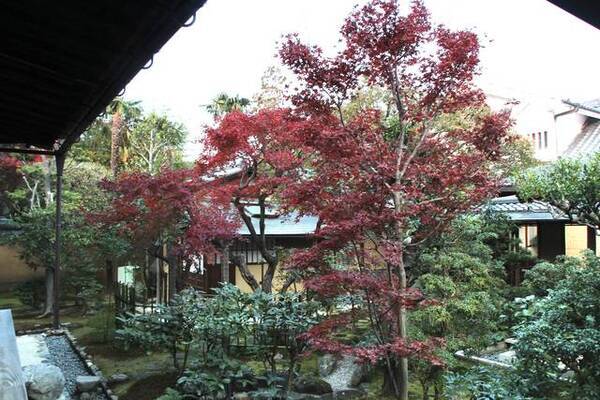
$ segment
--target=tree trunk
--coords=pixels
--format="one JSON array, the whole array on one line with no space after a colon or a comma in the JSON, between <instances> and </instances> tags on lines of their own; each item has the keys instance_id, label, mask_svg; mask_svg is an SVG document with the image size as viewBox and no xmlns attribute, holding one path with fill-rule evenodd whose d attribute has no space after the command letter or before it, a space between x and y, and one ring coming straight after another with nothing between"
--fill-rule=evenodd
<instances>
[{"instance_id":1,"label":"tree trunk","mask_svg":"<svg viewBox=\"0 0 600 400\"><path fill-rule=\"evenodd\" d=\"M272 293L273 281L277 265L276 263L274 264L269 263L267 269L267 270L264 275L263 278L261 285L263 292L268 293Z\"/></svg>"},{"instance_id":2,"label":"tree trunk","mask_svg":"<svg viewBox=\"0 0 600 400\"><path fill-rule=\"evenodd\" d=\"M399 360L399 378L400 394L399 398L402 400L408 400L408 357L401 357ZM407 311L404 304L400 304L399 308L398 329L400 338L406 342L408 338L407 329ZM406 291L407 285L406 272L403 259L403 255L401 255L398 270L400 285L399 289L402 293Z\"/></svg>"},{"instance_id":3,"label":"tree trunk","mask_svg":"<svg viewBox=\"0 0 600 400\"><path fill-rule=\"evenodd\" d=\"M111 134L111 157L110 161L111 173L114 179L117 177L119 171L120 157L120 149L122 140L122 136L123 118L120 111L116 110L112 117Z\"/></svg>"},{"instance_id":4,"label":"tree trunk","mask_svg":"<svg viewBox=\"0 0 600 400\"><path fill-rule=\"evenodd\" d=\"M382 391L384 395L392 396L398 398L400 394L400 386L398 382L398 368L395 360L390 358L386 359L386 365L384 369Z\"/></svg>"},{"instance_id":5,"label":"tree trunk","mask_svg":"<svg viewBox=\"0 0 600 400\"><path fill-rule=\"evenodd\" d=\"M51 314L53 310L54 297L54 272L52 268L45 268L45 300L44 307L40 316L40 317L44 317Z\"/></svg>"},{"instance_id":6,"label":"tree trunk","mask_svg":"<svg viewBox=\"0 0 600 400\"><path fill-rule=\"evenodd\" d=\"M253 274L248 270L246 262L244 255L239 255L232 258L233 265L236 265L242 277L247 284L251 287L253 291L256 291L260 286Z\"/></svg>"},{"instance_id":7,"label":"tree trunk","mask_svg":"<svg viewBox=\"0 0 600 400\"><path fill-rule=\"evenodd\" d=\"M396 234L398 264L395 269L399 282L398 291L403 294L407 288L407 281L406 270L404 260L404 228L399 220L396 220L395 226ZM398 361L399 400L408 400L408 357L400 357ZM399 303L397 312L398 316L398 336L406 343L408 338L407 329L407 312L406 307L403 303ZM401 192L393 192L395 209L396 213L400 213L402 206L402 197ZM396 179L400 182L400 173L398 169L396 172Z\"/></svg>"},{"instance_id":8,"label":"tree trunk","mask_svg":"<svg viewBox=\"0 0 600 400\"><path fill-rule=\"evenodd\" d=\"M45 207L49 207L49 205L53 203L54 199L53 200L53 195L51 179L51 158L47 156L43 156L42 168L44 172L44 181L43 179L44 187L44 199Z\"/></svg>"},{"instance_id":9,"label":"tree trunk","mask_svg":"<svg viewBox=\"0 0 600 400\"><path fill-rule=\"evenodd\" d=\"M434 386L434 400L442 400L443 396L443 391L441 385L442 384L436 383Z\"/></svg>"}]
</instances>

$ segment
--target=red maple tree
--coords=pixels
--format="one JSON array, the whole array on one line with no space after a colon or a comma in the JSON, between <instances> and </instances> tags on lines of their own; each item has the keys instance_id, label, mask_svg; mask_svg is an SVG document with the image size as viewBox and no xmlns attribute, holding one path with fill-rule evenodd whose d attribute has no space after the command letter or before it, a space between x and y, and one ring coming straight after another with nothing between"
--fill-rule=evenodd
<instances>
[{"instance_id":1,"label":"red maple tree","mask_svg":"<svg viewBox=\"0 0 600 400\"><path fill-rule=\"evenodd\" d=\"M300 87L293 96L293 115L316 127L297 131L292 154L301 155L303 172L287 182L277 195L282 204L308 214L318 215L321 221L316 244L306 251L297 252L291 265L306 278L306 287L325 298L350 295L354 306L308 331L307 337L318 350L350 353L368 362L379 362L386 368L384 390L403 399L408 398L408 356L419 356L437 362L430 352L437 340L422 342L410 340L407 331L407 310L424 302L418 290L407 287L407 263L412 252L429 237L440 233L455 216L480 203L495 192L496 182L491 171L491 163L499 157L503 146L508 140L509 119L507 114L468 112L484 108L484 94L473 85L479 60L479 43L476 35L468 31L455 31L431 24L428 11L420 1L414 1L408 14L402 15L396 0L374 0L350 14L341 30L343 48L330 58L317 46L304 45L295 34L288 36L280 48L280 57L299 79ZM345 107L366 87L379 87L389 95L391 108L384 113L381 107L366 107L350 114ZM366 320L374 339L372 343L360 346L350 345L339 340L336 332L345 327L345 321ZM457 114L461 115L461 125L447 122Z\"/></svg>"},{"instance_id":2,"label":"red maple tree","mask_svg":"<svg viewBox=\"0 0 600 400\"><path fill-rule=\"evenodd\" d=\"M287 212L277 200L278 194L284 188L300 179L304 157L296 148L299 138L316 134L323 126L301 116L295 115L290 109L264 109L252 114L235 111L217 119L217 125L206 130L203 153L196 163L196 171L197 177L211 178L214 192L219 194L219 198L228 198L249 233L249 241L259 251L267 266L260 283L247 267L244 257L234 255L231 260L237 267L246 283L254 290L261 289L267 293L272 291L274 277L281 260L277 250L267 242L266 219L274 213L279 214ZM284 284L284 289L291 284L294 280L287 280Z\"/></svg>"},{"instance_id":3,"label":"red maple tree","mask_svg":"<svg viewBox=\"0 0 600 400\"><path fill-rule=\"evenodd\" d=\"M136 248L145 250L151 255L166 262L169 267L169 287L181 289L183 284L182 267L189 266L198 255L221 252L223 245L236 236L239 223L231 214L228 202L223 202L210 182L197 179L190 169L164 170L159 174L153 176L145 173L122 173L116 181L106 181L102 183L103 188L113 196L110 206L102 212L87 216L89 220L99 224L118 225L120 233L129 239ZM166 245L167 251L163 251Z\"/></svg>"},{"instance_id":4,"label":"red maple tree","mask_svg":"<svg viewBox=\"0 0 600 400\"><path fill-rule=\"evenodd\" d=\"M12 212L12 205L7 194L13 191L22 183L22 175L19 169L22 164L21 161L14 157L4 154L0 154L0 216L3 211L4 206Z\"/></svg>"}]
</instances>

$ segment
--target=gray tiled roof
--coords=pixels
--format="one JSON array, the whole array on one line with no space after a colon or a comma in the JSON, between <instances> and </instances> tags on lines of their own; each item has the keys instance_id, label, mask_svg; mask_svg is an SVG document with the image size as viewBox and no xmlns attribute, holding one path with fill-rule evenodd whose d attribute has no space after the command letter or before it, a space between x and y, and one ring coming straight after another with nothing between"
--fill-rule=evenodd
<instances>
[{"instance_id":1,"label":"gray tiled roof","mask_svg":"<svg viewBox=\"0 0 600 400\"><path fill-rule=\"evenodd\" d=\"M576 102L568 100L563 101L572 106L576 107L590 111L600 113L600 98L599 98L591 100L582 102Z\"/></svg>"},{"instance_id":2,"label":"gray tiled roof","mask_svg":"<svg viewBox=\"0 0 600 400\"><path fill-rule=\"evenodd\" d=\"M285 216L278 215L273 210L269 210L265 213L271 217L265 218L265 235L278 235L282 236L293 235L307 235L312 234L315 232L318 221L318 217L314 216L305 216L299 217L295 212ZM256 231L259 232L259 217L252 217L252 222ZM243 226L238 230L238 234L243 235L249 235L249 231L245 225L241 225ZM247 208L250 214L255 215L259 213L259 207L252 206Z\"/></svg>"},{"instance_id":3,"label":"gray tiled roof","mask_svg":"<svg viewBox=\"0 0 600 400\"><path fill-rule=\"evenodd\" d=\"M567 149L562 155L563 157L572 158L585 158L590 156L597 152L600 152L600 120L595 120L594 122L588 123L576 137Z\"/></svg>"},{"instance_id":4,"label":"gray tiled roof","mask_svg":"<svg viewBox=\"0 0 600 400\"><path fill-rule=\"evenodd\" d=\"M488 210L501 213L505 215L510 219L516 222L523 221L565 221L569 219L549 205L541 202L527 203L521 203L515 195L512 196L500 197L492 199L489 203L479 209L482 210Z\"/></svg>"}]
</instances>

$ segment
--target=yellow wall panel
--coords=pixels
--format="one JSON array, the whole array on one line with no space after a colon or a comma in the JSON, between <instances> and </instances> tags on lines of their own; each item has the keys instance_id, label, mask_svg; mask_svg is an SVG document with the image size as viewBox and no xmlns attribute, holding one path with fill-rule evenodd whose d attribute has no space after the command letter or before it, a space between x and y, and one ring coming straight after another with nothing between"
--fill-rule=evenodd
<instances>
[{"instance_id":1,"label":"yellow wall panel","mask_svg":"<svg viewBox=\"0 0 600 400\"><path fill-rule=\"evenodd\" d=\"M579 225L565 225L565 254L568 256L580 256L583 251L587 249L588 227Z\"/></svg>"}]
</instances>

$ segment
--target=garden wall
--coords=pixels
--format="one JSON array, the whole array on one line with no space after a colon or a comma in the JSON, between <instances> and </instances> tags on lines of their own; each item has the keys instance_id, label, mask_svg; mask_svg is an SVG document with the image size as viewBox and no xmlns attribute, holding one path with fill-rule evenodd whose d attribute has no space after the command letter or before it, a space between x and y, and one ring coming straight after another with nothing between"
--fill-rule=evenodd
<instances>
[{"instance_id":1,"label":"garden wall","mask_svg":"<svg viewBox=\"0 0 600 400\"><path fill-rule=\"evenodd\" d=\"M10 290L19 284L25 282L38 278L40 279L44 277L44 272L41 268L35 271L26 265L23 260L20 259L18 249L7 246L0 246L0 291Z\"/></svg>"}]
</instances>

